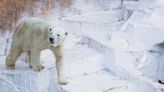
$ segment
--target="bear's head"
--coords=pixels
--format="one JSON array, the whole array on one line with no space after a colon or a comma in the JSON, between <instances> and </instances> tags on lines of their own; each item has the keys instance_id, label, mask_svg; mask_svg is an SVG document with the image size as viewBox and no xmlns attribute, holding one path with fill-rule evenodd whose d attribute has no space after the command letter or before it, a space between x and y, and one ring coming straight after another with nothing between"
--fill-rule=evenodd
<instances>
[{"instance_id":1,"label":"bear's head","mask_svg":"<svg viewBox=\"0 0 164 92\"><path fill-rule=\"evenodd\" d=\"M48 42L50 46L55 47L61 45L65 39L68 34L68 33L63 31L62 29L53 27L48 27L46 31L45 29L45 38Z\"/></svg>"}]
</instances>

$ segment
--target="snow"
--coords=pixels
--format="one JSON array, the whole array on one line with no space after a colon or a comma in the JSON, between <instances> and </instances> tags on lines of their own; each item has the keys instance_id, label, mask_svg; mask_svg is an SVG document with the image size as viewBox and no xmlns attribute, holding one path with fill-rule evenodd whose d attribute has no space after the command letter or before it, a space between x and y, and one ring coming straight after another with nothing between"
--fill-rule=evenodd
<instances>
[{"instance_id":1,"label":"snow","mask_svg":"<svg viewBox=\"0 0 164 92\"><path fill-rule=\"evenodd\" d=\"M91 74L86 74L82 76L78 77L74 78L76 79L71 80L71 83L67 86L66 86L62 88L70 90L70 92L110 92L108 91L113 92L118 92L122 91L125 92L129 92L128 90L132 89L132 87L130 83L126 81L123 81L113 75L113 74L108 73L107 74L105 70L101 70L103 71L99 71Z\"/></svg>"},{"instance_id":2,"label":"snow","mask_svg":"<svg viewBox=\"0 0 164 92\"><path fill-rule=\"evenodd\" d=\"M40 73L35 72L28 67L28 56L24 53L18 60L17 65L15 70L11 71L6 69L4 64L6 55L10 47L11 40L5 37L0 40L2 44L0 44L0 71L2 78L0 81L0 92L9 92L11 89L14 92L52 92L56 91L65 92L163 92L164 86L157 81L159 80L164 81L163 74L163 34L164 36L163 27L163 19L164 11L163 13L164 4L163 0L147 0L133 1L126 0L123 4L123 8L121 8L121 0L84 0L86 1L77 0L72 7L72 11L62 16L57 20L53 17L57 15L53 15L48 19L56 21L65 31L70 32L64 44L65 66L64 70L67 78L69 80L69 84L64 86L57 84L55 66L55 59L51 51L47 50L42 51L41 56L41 61L46 68ZM28 86L31 85L32 87Z\"/></svg>"},{"instance_id":3,"label":"snow","mask_svg":"<svg viewBox=\"0 0 164 92\"><path fill-rule=\"evenodd\" d=\"M151 2L147 0L143 0L138 2L139 6L138 4L139 7L134 10L132 15L128 21L122 26L120 31L118 32L114 32L114 35L112 35L112 46L106 46L114 48L116 63L121 69L117 69L117 71L113 69L117 75L124 79L127 79L140 86L134 87L136 90L137 88L136 92L140 91L143 92L157 92L163 90L163 86L157 83L158 80L163 80L163 67L162 69L163 61L163 46L158 45L163 43L163 22L162 20L163 16L160 16L164 13L163 12L158 10L162 9L162 2L164 1L156 0L152 0L152 2ZM122 46L118 46L117 47L118 43L124 45ZM147 5L144 5L146 1ZM160 5L159 4L158 6L159 2L161 2Z\"/></svg>"},{"instance_id":4,"label":"snow","mask_svg":"<svg viewBox=\"0 0 164 92\"><path fill-rule=\"evenodd\" d=\"M67 17L63 19L66 20L79 21L83 22L81 21L96 23L105 23L103 24L107 23L111 23L121 21L123 14L124 11L120 9L119 10L111 11L96 11L87 13L83 13L78 15L71 16L67 16ZM112 17L115 16L115 18ZM103 20L102 18L103 16Z\"/></svg>"},{"instance_id":5,"label":"snow","mask_svg":"<svg viewBox=\"0 0 164 92\"><path fill-rule=\"evenodd\" d=\"M136 6L140 3L137 1L124 1L123 4L126 9L130 10L134 10L138 7Z\"/></svg>"},{"instance_id":6,"label":"snow","mask_svg":"<svg viewBox=\"0 0 164 92\"><path fill-rule=\"evenodd\" d=\"M65 56L65 60L66 66L65 70L67 77L70 81L70 82L67 86L63 86L61 90L71 92L81 91L86 92L90 92L94 90L96 90L92 88L97 88L97 92L101 92L100 91L104 92L108 92L108 90L112 90L113 92L121 90L125 90L125 92L127 92L131 87L130 83L121 80L117 77L112 74L111 72L107 73L108 71L104 70L102 63L103 54L102 51L96 50L94 47L96 43L90 39L84 37L76 36L69 34L64 44L72 43L65 47L64 46ZM8 83L5 81L11 81L10 85L16 85L14 90L18 90L18 92L41 92L39 91L48 92L52 92L52 90L58 90L59 86L53 83L57 83L56 80L55 75L56 77L55 66L53 60L55 60L55 58L51 55L49 55L53 53L48 50L46 50L42 52L41 61L45 61L43 63L46 68L41 73L37 73L29 68L27 63L22 59L18 59L18 61L16 65L16 69L12 71L8 70L6 70L4 62L1 62L1 74L6 77L4 77L5 82L3 83ZM1 61L5 61L5 56L3 56L2 58L1 56ZM74 86L75 88L75 85L79 85L77 88L73 89ZM1 89L2 92L8 89L9 88L5 89ZM84 84L87 82L88 86ZM52 86L51 90L48 88ZM21 89L19 88L17 87L21 87ZM49 56L49 58L46 57ZM110 83L113 82L112 84Z\"/></svg>"}]
</instances>

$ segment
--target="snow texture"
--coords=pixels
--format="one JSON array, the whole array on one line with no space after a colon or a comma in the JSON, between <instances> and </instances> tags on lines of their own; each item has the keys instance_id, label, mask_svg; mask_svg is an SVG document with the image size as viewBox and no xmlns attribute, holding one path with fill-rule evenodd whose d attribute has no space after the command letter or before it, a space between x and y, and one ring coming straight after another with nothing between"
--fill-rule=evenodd
<instances>
[{"instance_id":1,"label":"snow texture","mask_svg":"<svg viewBox=\"0 0 164 92\"><path fill-rule=\"evenodd\" d=\"M57 21L57 23L62 26L63 29L70 33L69 34L64 44L65 64L65 68L66 76L70 83L65 86L61 86L57 84L56 76L55 59L52 55L52 52L48 50L43 51L41 55L41 61L47 67L43 71L39 73L35 72L28 67L28 62L27 55L24 53L18 60L17 65L15 70L6 70L5 67L4 61L10 47L11 40L10 37L5 37L0 40L2 44L0 44L0 59L1 63L0 70L1 75L0 84L0 92L9 92L13 89L13 92L163 92L164 88L162 84L158 83L159 80L164 82L163 63L164 54L163 39L164 35L163 26L164 25L163 18L164 0L124 0L122 7L121 0L77 0L72 7L72 11L68 13L67 10ZM57 15L53 15L48 19L53 19Z\"/></svg>"},{"instance_id":2,"label":"snow texture","mask_svg":"<svg viewBox=\"0 0 164 92\"><path fill-rule=\"evenodd\" d=\"M120 76L121 78L129 80L137 85L138 86L134 87L135 92L162 92L163 88L163 85L158 84L158 80L164 81L163 80L163 35L164 31L162 30L163 28L163 20L162 11L159 10L163 8L163 1L161 0L140 0L137 6L139 6L133 12L133 13L130 18L126 21L124 25L121 27L120 32L114 32L112 36L112 45L108 47L110 47L114 48L116 63L119 67L118 69L113 69L116 75ZM119 42L119 44L123 43L122 44L121 46L117 46ZM109 66L108 69L112 70ZM147 3L146 5L144 4Z\"/></svg>"}]
</instances>

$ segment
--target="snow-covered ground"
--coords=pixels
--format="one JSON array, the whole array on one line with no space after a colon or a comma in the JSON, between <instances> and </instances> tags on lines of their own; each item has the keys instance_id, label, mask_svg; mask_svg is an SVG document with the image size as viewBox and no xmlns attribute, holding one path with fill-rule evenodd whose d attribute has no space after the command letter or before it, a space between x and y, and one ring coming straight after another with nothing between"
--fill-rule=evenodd
<instances>
[{"instance_id":1,"label":"snow-covered ground","mask_svg":"<svg viewBox=\"0 0 164 92\"><path fill-rule=\"evenodd\" d=\"M30 69L26 61L28 61L25 53L18 61L16 69L12 71L5 69L5 64L4 64L6 55L10 47L9 46L10 40L2 39L0 41L4 44L0 44L0 71L2 78L0 81L0 92L9 92L8 88L15 91L12 92L52 92L56 91L65 92L163 92L164 86L157 81L164 81L163 74L163 33L164 35L163 26L163 18L164 12L162 11L164 8L164 4L163 0L139 0L141 1L133 0L125 0L121 9L121 0L101 0L92 0L87 3L85 8L85 2L79 1L75 2L74 8L80 5L81 7L76 9L76 12L66 14L57 21L69 34L64 44L65 66L66 77L69 81L69 84L64 86L58 85L56 81L55 62L54 64L55 59L50 51L46 50L42 52L41 59L42 63L47 67L41 73L37 73ZM54 14L49 18L54 20ZM8 42L8 45L5 43ZM4 88L9 87L6 89Z\"/></svg>"},{"instance_id":2,"label":"snow-covered ground","mask_svg":"<svg viewBox=\"0 0 164 92\"><path fill-rule=\"evenodd\" d=\"M108 91L115 92L120 92L124 89L124 92L129 92L133 87L130 82L122 80L111 72L105 69L103 65L103 61L104 55L100 49L102 49L102 48L98 46L96 46L100 48L95 48L96 43L90 39L88 38L83 37L69 34L64 44L66 44L64 48L65 54L65 66L66 66L65 70L67 77L70 82L67 86L62 86L62 89L58 89L60 90L65 90L69 92L110 92ZM51 84L51 81L54 82L57 80L55 78L56 74L54 66L55 68L55 62L54 64L55 58L51 55L52 53L48 50L46 50L42 52L42 56L41 60L43 64L46 68L43 72L39 73L37 73L30 69L25 61L27 60L25 59L19 59L16 65L16 69L11 71L12 70L6 70L5 63L5 56L1 56L0 58L2 62L1 63L1 74L5 80L1 80L2 86L0 89L3 92L9 92L8 89L11 89L26 92L35 92L41 90L45 92L50 92L56 88L57 90L58 88L57 84ZM7 81L11 82L7 85L14 88L1 88L6 86ZM54 86L50 89L48 88L52 86ZM52 77L47 77L50 76ZM17 86L12 86L15 85Z\"/></svg>"}]
</instances>

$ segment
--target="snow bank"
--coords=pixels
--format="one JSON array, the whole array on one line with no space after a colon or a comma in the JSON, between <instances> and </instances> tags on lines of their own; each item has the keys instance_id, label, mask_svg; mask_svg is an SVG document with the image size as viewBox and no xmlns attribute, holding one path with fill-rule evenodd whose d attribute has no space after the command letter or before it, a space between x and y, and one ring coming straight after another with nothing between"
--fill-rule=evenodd
<instances>
[{"instance_id":1,"label":"snow bank","mask_svg":"<svg viewBox=\"0 0 164 92\"><path fill-rule=\"evenodd\" d=\"M44 66L47 68L40 72L36 72L30 69L27 63L26 63L20 59L19 58L16 64L16 68L13 70L7 70L5 64L5 56L1 56L0 59L1 62L0 67L0 75L1 78L0 83L0 91L3 92L11 92L12 89L13 91L14 92L57 92L63 89L60 89L57 80L56 75L56 69L54 65L54 59L50 56L49 56L50 60L46 59L45 58L43 54L41 60L43 60L47 62L43 62ZM44 52L48 54L45 55L49 55L48 53L49 53L48 51ZM53 64L52 62L53 60Z\"/></svg>"},{"instance_id":2,"label":"snow bank","mask_svg":"<svg viewBox=\"0 0 164 92\"><path fill-rule=\"evenodd\" d=\"M117 69L111 69L109 66L108 68L113 71L116 75L122 77L120 78L126 79L131 81L137 85L134 92L161 92L164 88L164 86L160 84L156 81L161 80L163 81L163 52L163 45L159 45L159 44L163 44L163 37L164 33L163 28L163 13L161 10L163 7L163 1L161 0L154 0L150 1L146 0L140 0L138 4L138 6L128 21L122 26L120 31L114 34L119 37L112 37L113 42L117 41L119 42L121 40L122 45L117 46L118 44L116 44L110 43L114 46L111 47L115 47L117 48L114 48L115 56L115 66L117 66ZM109 62L106 64L110 64ZM146 5L144 4L147 3Z\"/></svg>"},{"instance_id":3,"label":"snow bank","mask_svg":"<svg viewBox=\"0 0 164 92\"><path fill-rule=\"evenodd\" d=\"M163 37L164 33L163 28L163 15L162 17L163 12L161 10L160 12L158 11L162 9L162 2L164 1L156 0L152 0L152 2L150 2L146 0L142 1L140 1L139 6L138 10L134 11L134 12L130 19L125 24L122 28L126 28L126 31L124 37L128 42L130 46L128 47L136 47L136 51L138 48L138 54L139 52L142 54L140 59L136 60L133 60L134 64L136 62L140 63L137 68L142 72L143 72L144 76L146 76L153 79L154 80L162 80L164 79L160 76L163 76L162 73L163 68L161 67L163 64L161 60L162 60L163 56L162 57L163 51L163 47L158 45L163 43ZM146 4L143 2L148 2L148 4L144 6L141 5ZM136 18L137 16L138 18L138 19ZM141 17L142 14L142 19ZM127 27L125 27L126 25Z\"/></svg>"},{"instance_id":4,"label":"snow bank","mask_svg":"<svg viewBox=\"0 0 164 92\"><path fill-rule=\"evenodd\" d=\"M56 79L54 75L55 74L54 70L55 70L53 67L52 69L48 69L43 71L39 73L35 72L31 70L16 70L12 71L6 70L2 70L0 71L2 76L1 77L5 79L1 80L0 85L1 83L0 90L2 92L11 92L11 90L16 90L13 92L58 92L59 87L58 86Z\"/></svg>"},{"instance_id":5,"label":"snow bank","mask_svg":"<svg viewBox=\"0 0 164 92\"><path fill-rule=\"evenodd\" d=\"M124 9L117 9L119 10L103 11L95 11L88 13L84 13L79 15L69 16L61 18L61 23L60 23L65 30L71 33L78 35L86 36L91 38L97 41L102 43L103 44L108 43L112 36L112 31L119 31L119 27L123 24L124 14Z\"/></svg>"}]
</instances>

